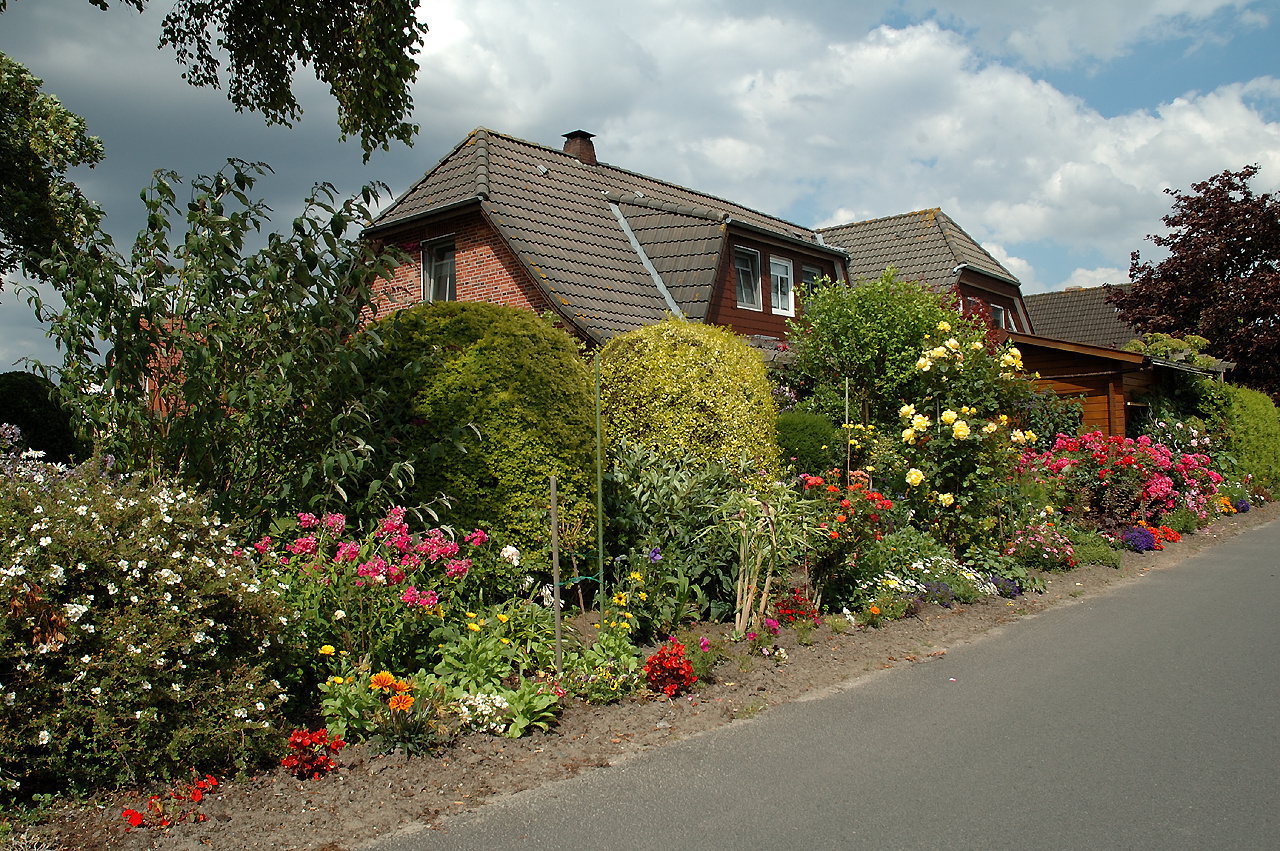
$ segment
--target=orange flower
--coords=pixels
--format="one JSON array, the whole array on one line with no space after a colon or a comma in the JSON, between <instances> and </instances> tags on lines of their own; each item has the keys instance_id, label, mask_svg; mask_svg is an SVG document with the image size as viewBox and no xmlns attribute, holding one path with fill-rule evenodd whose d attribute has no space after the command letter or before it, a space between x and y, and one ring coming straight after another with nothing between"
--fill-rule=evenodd
<instances>
[{"instance_id":1,"label":"orange flower","mask_svg":"<svg viewBox=\"0 0 1280 851\"><path fill-rule=\"evenodd\" d=\"M836 517L836 521L839 523L846 523L847 519L846 515L841 514Z\"/></svg>"},{"instance_id":2,"label":"orange flower","mask_svg":"<svg viewBox=\"0 0 1280 851\"><path fill-rule=\"evenodd\" d=\"M869 608L870 613L874 616L878 616L880 613L880 609L874 605Z\"/></svg>"},{"instance_id":3,"label":"orange flower","mask_svg":"<svg viewBox=\"0 0 1280 851\"><path fill-rule=\"evenodd\" d=\"M376 691L389 692L395 685L397 681L396 677L388 671L382 671L372 677L370 684L370 688Z\"/></svg>"},{"instance_id":4,"label":"orange flower","mask_svg":"<svg viewBox=\"0 0 1280 851\"><path fill-rule=\"evenodd\" d=\"M838 531L832 530L829 534L830 538L833 539L838 539L839 535Z\"/></svg>"},{"instance_id":5,"label":"orange flower","mask_svg":"<svg viewBox=\"0 0 1280 851\"><path fill-rule=\"evenodd\" d=\"M405 694L413 689L413 684L403 680L399 680L394 684L395 691L399 694Z\"/></svg>"},{"instance_id":6,"label":"orange flower","mask_svg":"<svg viewBox=\"0 0 1280 851\"><path fill-rule=\"evenodd\" d=\"M408 711L413 704L414 700L412 696L405 694L399 694L389 699L389 708L394 711Z\"/></svg>"}]
</instances>

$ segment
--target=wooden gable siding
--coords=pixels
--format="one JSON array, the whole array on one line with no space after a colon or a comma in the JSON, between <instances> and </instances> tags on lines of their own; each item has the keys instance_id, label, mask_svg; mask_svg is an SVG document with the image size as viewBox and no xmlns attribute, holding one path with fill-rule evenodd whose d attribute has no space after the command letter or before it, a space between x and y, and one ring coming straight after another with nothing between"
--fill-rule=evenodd
<instances>
[{"instance_id":1,"label":"wooden gable siding","mask_svg":"<svg viewBox=\"0 0 1280 851\"><path fill-rule=\"evenodd\" d=\"M1109 436L1124 436L1128 417L1127 402L1132 400L1134 392L1150 383L1149 371L1136 366L1103 358L1039 347L1019 340L1018 344L1026 373L1041 375L1035 382L1038 388L1052 390L1061 397L1082 397L1083 427L1086 431L1100 431Z\"/></svg>"},{"instance_id":2,"label":"wooden gable siding","mask_svg":"<svg viewBox=\"0 0 1280 851\"><path fill-rule=\"evenodd\" d=\"M772 312L770 296L771 286L769 263L770 257L788 260L792 263L793 287L795 294L796 316L800 316L799 297L803 265L818 267L823 275L836 281L841 275L833 260L821 255L806 254L800 247L781 242L775 243L731 233L721 257L706 323L725 326L742 336L772 338L784 341L789 333L785 322L792 317ZM757 311L739 307L737 303L737 280L734 265L734 250L739 247L756 251L760 254L762 310Z\"/></svg>"}]
</instances>

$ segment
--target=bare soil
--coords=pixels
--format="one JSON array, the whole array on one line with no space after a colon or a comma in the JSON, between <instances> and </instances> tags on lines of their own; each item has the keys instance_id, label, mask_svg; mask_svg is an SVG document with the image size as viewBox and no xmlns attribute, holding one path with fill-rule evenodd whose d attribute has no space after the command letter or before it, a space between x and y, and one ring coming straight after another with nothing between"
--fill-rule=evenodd
<instances>
[{"instance_id":1,"label":"bare soil","mask_svg":"<svg viewBox=\"0 0 1280 851\"><path fill-rule=\"evenodd\" d=\"M555 729L514 740L475 734L462 737L436 757L410 759L398 754L377 756L361 745L342 751L339 769L319 781L298 781L281 769L244 780L226 779L201 805L207 821L159 830L129 830L120 813L124 807L143 808L149 790L122 791L88 805L64 808L41 826L12 841L11 848L187 851L191 849L308 849L346 851L415 823L432 825L445 816L481 806L487 799L548 783L766 711L773 705L822 694L880 669L926 663L996 627L1168 567L1214 544L1280 517L1280 502L1227 518L1156 553L1124 553L1122 569L1086 565L1068 572L1046 574L1046 592L1013 599L991 598L949 610L932 605L916 616L871 629L835 631L826 624L813 632L811 645L801 646L795 632L784 629L777 639L790 658L780 666L760 657L731 657L693 694L673 700L640 695L602 708L574 701L565 708ZM709 637L726 632L720 624L703 629Z\"/></svg>"}]
</instances>

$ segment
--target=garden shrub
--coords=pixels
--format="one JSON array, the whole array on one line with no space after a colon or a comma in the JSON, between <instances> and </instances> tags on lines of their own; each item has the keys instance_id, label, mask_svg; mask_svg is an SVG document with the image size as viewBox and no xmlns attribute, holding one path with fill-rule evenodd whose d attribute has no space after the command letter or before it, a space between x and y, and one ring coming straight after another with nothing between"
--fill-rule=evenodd
<instances>
[{"instance_id":1,"label":"garden shrub","mask_svg":"<svg viewBox=\"0 0 1280 851\"><path fill-rule=\"evenodd\" d=\"M191 770L250 769L277 752L282 741L279 721L286 697L271 671L278 670L291 621L279 598L278 578L268 570L257 574L204 500L166 480L150 486L135 477L118 477L99 459L69 470L8 454L17 435L7 428L0 449L0 670L4 670L0 715L0 776L20 780L22 794L143 782L189 774Z\"/></svg>"},{"instance_id":2,"label":"garden shrub","mask_svg":"<svg viewBox=\"0 0 1280 851\"><path fill-rule=\"evenodd\" d=\"M1076 562L1081 565L1101 565L1118 569L1122 566L1119 554L1102 535L1093 530L1066 527L1065 532L1073 549Z\"/></svg>"},{"instance_id":3,"label":"garden shrub","mask_svg":"<svg viewBox=\"0 0 1280 851\"><path fill-rule=\"evenodd\" d=\"M1083 422L1082 397L1060 397L1051 389L1037 390L1028 382L1025 386L1027 393L1021 398L1016 398L1009 413L1014 424L1025 433L1029 431L1037 435L1037 439L1032 445L1041 451L1048 451L1059 434L1074 436L1081 434Z\"/></svg>"},{"instance_id":4,"label":"garden shrub","mask_svg":"<svg viewBox=\"0 0 1280 851\"><path fill-rule=\"evenodd\" d=\"M1274 402L1266 395L1258 391L1233 385L1225 385L1227 402L1222 424L1230 454L1235 458L1237 475L1249 474L1268 488L1280 487L1280 415Z\"/></svg>"},{"instance_id":5,"label":"garden shrub","mask_svg":"<svg viewBox=\"0 0 1280 851\"><path fill-rule=\"evenodd\" d=\"M600 355L602 404L611 446L623 440L690 456L701 462L720 462L735 465L745 458L770 470L777 465L776 421L777 410L763 361L742 339L726 328L670 319L617 336L605 346Z\"/></svg>"},{"instance_id":6,"label":"garden shrub","mask_svg":"<svg viewBox=\"0 0 1280 851\"><path fill-rule=\"evenodd\" d=\"M779 446L783 462L791 467L795 472L803 474L818 474L845 460L842 432L824 416L803 411L792 410L779 413L776 426Z\"/></svg>"},{"instance_id":7,"label":"garden shrub","mask_svg":"<svg viewBox=\"0 0 1280 851\"><path fill-rule=\"evenodd\" d=\"M69 412L61 406L57 387L45 378L30 373L14 371L0 374L0 424L7 423L19 427L24 442L21 448L45 452L44 460L54 463L70 463L74 460L85 460L91 453L91 445L77 438L72 427Z\"/></svg>"},{"instance_id":8,"label":"garden shrub","mask_svg":"<svg viewBox=\"0 0 1280 851\"><path fill-rule=\"evenodd\" d=\"M920 396L920 374L915 365L925 341L941 322L957 322L960 317L946 298L917 283L899 281L891 267L877 280L860 282L852 286L825 286L804 298L803 317L790 324L790 337L797 357L788 377L800 398L799 407L837 422L845 422L845 391L848 378L850 420L861 421L865 404L871 424L895 423L898 406Z\"/></svg>"},{"instance_id":9,"label":"garden shrub","mask_svg":"<svg viewBox=\"0 0 1280 851\"><path fill-rule=\"evenodd\" d=\"M556 475L562 511L591 496L595 440L594 399L588 372L571 337L528 310L482 303L442 302L402 310L367 330L383 339L386 365L394 370L414 361L421 366L412 382L392 389L408 398L407 421L399 424L400 439L409 451L425 460L417 466L408 499L425 505L444 492L452 501L440 514L440 519L460 529L483 528L531 557L539 553L546 537L540 513L549 501L549 475Z\"/></svg>"}]
</instances>

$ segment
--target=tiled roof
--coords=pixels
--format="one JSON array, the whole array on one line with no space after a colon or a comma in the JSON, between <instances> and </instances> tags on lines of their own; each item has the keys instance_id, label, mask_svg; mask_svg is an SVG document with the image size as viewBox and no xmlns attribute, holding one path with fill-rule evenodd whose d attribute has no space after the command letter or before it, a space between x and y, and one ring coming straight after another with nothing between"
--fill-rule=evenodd
<instances>
[{"instance_id":1,"label":"tiled roof","mask_svg":"<svg viewBox=\"0 0 1280 851\"><path fill-rule=\"evenodd\" d=\"M1092 287L1024 296L1024 302L1038 336L1109 348L1120 348L1139 335L1120 319L1115 306L1106 303L1106 288Z\"/></svg>"},{"instance_id":2,"label":"tiled roof","mask_svg":"<svg viewBox=\"0 0 1280 851\"><path fill-rule=\"evenodd\" d=\"M470 198L480 202L487 215L548 296L583 330L598 341L661 319L673 303L693 321L705 320L727 228L735 222L810 244L816 252L838 253L819 244L813 231L730 202L603 163L587 165L565 152L480 128L476 130L377 218L370 233L386 231ZM653 281L655 271L664 287Z\"/></svg>"},{"instance_id":3,"label":"tiled roof","mask_svg":"<svg viewBox=\"0 0 1280 851\"><path fill-rule=\"evenodd\" d=\"M819 233L826 244L838 246L849 252L849 273L852 280L878 279L888 265L895 266L903 280L923 281L936 290L947 289L957 281L956 268L962 264L1016 286L1018 280L938 207L894 216L820 229Z\"/></svg>"}]
</instances>

